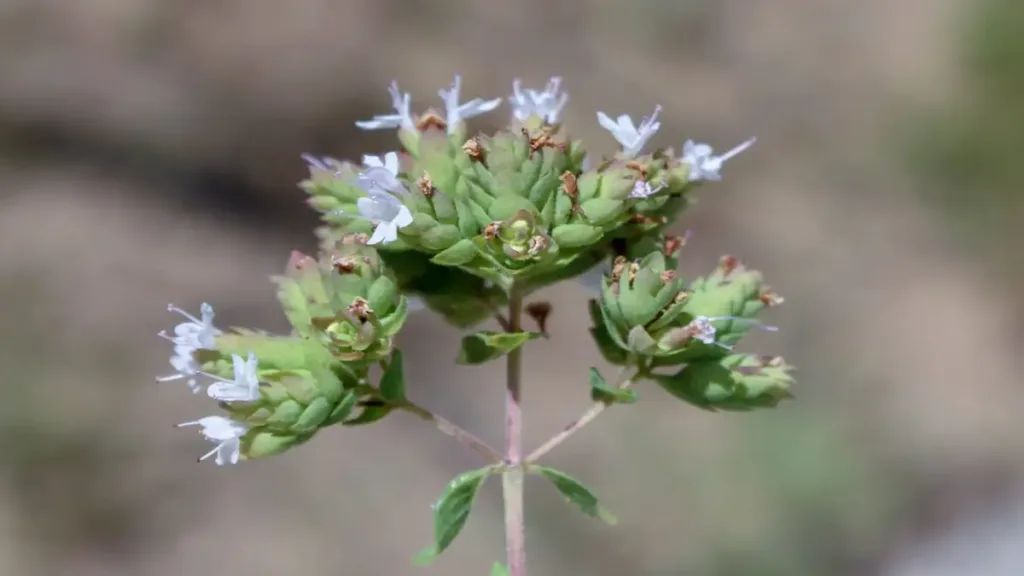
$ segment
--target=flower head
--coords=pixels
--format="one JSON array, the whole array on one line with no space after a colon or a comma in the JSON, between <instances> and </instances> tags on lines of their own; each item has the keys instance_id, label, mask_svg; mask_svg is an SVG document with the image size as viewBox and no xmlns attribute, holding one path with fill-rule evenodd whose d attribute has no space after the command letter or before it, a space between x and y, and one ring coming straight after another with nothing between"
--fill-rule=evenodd
<instances>
[{"instance_id":1,"label":"flower head","mask_svg":"<svg viewBox=\"0 0 1024 576\"><path fill-rule=\"evenodd\" d=\"M395 114L376 115L369 121L357 121L356 126L364 130L395 129L415 130L415 123L411 113L411 97L409 93L400 93L397 81L392 81L389 90L392 100L392 104Z\"/></svg>"},{"instance_id":2,"label":"flower head","mask_svg":"<svg viewBox=\"0 0 1024 576\"><path fill-rule=\"evenodd\" d=\"M522 90L520 78L513 81L513 94L509 97L509 101L513 108L513 117L522 122L528 119L531 115L536 114L549 124L554 124L558 122L559 115L569 99L568 93L560 92L561 77L552 77L542 92L531 89Z\"/></svg>"},{"instance_id":3,"label":"flower head","mask_svg":"<svg viewBox=\"0 0 1024 576\"><path fill-rule=\"evenodd\" d=\"M656 120L661 110L661 105L655 107L653 114L649 117L644 117L638 126L635 126L630 116L623 114L613 121L608 115L599 111L597 115L599 123L602 127L611 132L613 136L621 145L623 156L633 158L639 153L649 140L660 128L660 123Z\"/></svg>"},{"instance_id":4,"label":"flower head","mask_svg":"<svg viewBox=\"0 0 1024 576\"><path fill-rule=\"evenodd\" d=\"M216 443L216 447L196 460L201 461L215 455L215 461L217 465L223 465L227 463L235 464L240 460L241 439L248 431L248 427L242 424L221 416L208 416L195 421L178 424L177 427L200 426L202 435L207 439Z\"/></svg>"},{"instance_id":5,"label":"flower head","mask_svg":"<svg viewBox=\"0 0 1024 576\"><path fill-rule=\"evenodd\" d=\"M475 98L467 102L460 104L461 76L456 74L453 82L448 89L441 89L438 93L444 103L446 110L445 120L447 124L449 134L453 133L459 123L474 117L493 110L500 105L502 98L497 98L486 101L480 98Z\"/></svg>"},{"instance_id":6,"label":"flower head","mask_svg":"<svg viewBox=\"0 0 1024 576\"><path fill-rule=\"evenodd\" d=\"M228 402L250 402L260 399L258 369L258 360L253 352L249 352L248 358L244 360L237 354L232 354L234 377L231 381L214 375L199 372L217 380L206 390L209 396L219 401Z\"/></svg>"},{"instance_id":7,"label":"flower head","mask_svg":"<svg viewBox=\"0 0 1024 576\"><path fill-rule=\"evenodd\" d=\"M721 180L720 171L724 162L748 149L756 142L756 138L752 137L744 142L721 155L714 155L711 145L687 140L684 144L682 161L690 165L689 180L694 181L702 180L715 181Z\"/></svg>"}]
</instances>

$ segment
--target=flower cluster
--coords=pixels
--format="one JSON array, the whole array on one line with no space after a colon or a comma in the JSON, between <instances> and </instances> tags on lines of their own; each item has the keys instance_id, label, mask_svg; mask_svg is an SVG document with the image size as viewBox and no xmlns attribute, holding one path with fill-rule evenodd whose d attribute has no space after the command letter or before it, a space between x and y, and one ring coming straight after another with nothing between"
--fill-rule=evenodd
<instances>
[{"instance_id":1,"label":"flower cluster","mask_svg":"<svg viewBox=\"0 0 1024 576\"><path fill-rule=\"evenodd\" d=\"M234 377L229 379L201 370L195 355L201 350L213 350L216 337L223 333L213 325L214 311L210 304L202 303L199 319L172 304L168 306L168 310L182 315L187 319L175 327L172 334L161 332L159 336L173 343L173 353L169 361L177 373L157 378L160 383L185 379L193 393L201 392L200 377L208 378L207 394L213 399L225 402L250 402L259 398L259 384L256 372L258 361L253 353L249 352L247 360L236 354L232 355L232 361ZM200 426L202 434L209 440L216 443L215 448L198 459L201 461L215 455L215 461L219 465L238 462L240 454L240 440L248 429L245 425L217 415L179 424L179 427Z\"/></svg>"},{"instance_id":2,"label":"flower cluster","mask_svg":"<svg viewBox=\"0 0 1024 576\"><path fill-rule=\"evenodd\" d=\"M662 126L661 105L636 123L631 116L596 113L597 121L619 145L613 155L590 156L582 142L562 136L561 122L569 97L556 76L542 89L525 88L516 78L509 98L463 98L461 76L439 92L441 109L414 113L411 95L390 84L391 112L355 123L362 130L395 130L401 148L351 162L305 154L310 177L299 184L325 224L316 231L321 246L315 255L293 252L282 275L273 278L280 307L292 329L285 336L245 329L215 328L213 307L203 303L198 318L170 305L186 320L160 336L172 343L172 374L157 381L185 381L195 394L205 390L221 412L178 425L197 428L215 446L198 460L213 459L219 465L271 456L305 443L326 427L369 425L398 410L416 415L487 458L488 465L455 477L434 506L435 542L424 553L431 558L446 550L465 523L477 492L489 476L503 474L507 499L509 574L524 575L521 507L522 474L542 475L588 515L609 518L585 486L563 473L535 462L609 406L636 402L636 382L653 382L675 398L703 409L741 411L770 407L789 397L792 368L781 358L736 352L737 344L751 329L778 330L756 319L761 312L782 303L758 272L725 255L711 273L685 282L678 271L680 254L689 237L669 233L701 183L721 180L725 164L753 146L754 137L719 155L707 144L686 140L680 153L651 145ZM594 367L589 372L591 409L533 452L521 451L520 381L523 346L548 334L551 303L530 300L538 290L563 281L578 281L589 290L590 335L607 363L622 367L622 376L612 384ZM402 354L395 341L410 311L429 309L457 328L468 329L455 363L473 365L508 357L506 405L508 437L504 454L407 398ZM497 109L505 101L510 107L507 126L493 133L468 135L467 121ZM493 317L502 331L475 330L476 326ZM538 331L527 330L527 318L535 321Z\"/></svg>"}]
</instances>

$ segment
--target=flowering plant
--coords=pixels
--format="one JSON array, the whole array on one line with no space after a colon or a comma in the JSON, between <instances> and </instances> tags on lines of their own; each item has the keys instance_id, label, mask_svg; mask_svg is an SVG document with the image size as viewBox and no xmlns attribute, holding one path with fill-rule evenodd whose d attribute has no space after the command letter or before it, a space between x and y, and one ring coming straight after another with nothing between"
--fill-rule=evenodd
<instances>
[{"instance_id":1,"label":"flowering plant","mask_svg":"<svg viewBox=\"0 0 1024 576\"><path fill-rule=\"evenodd\" d=\"M186 320L164 337L173 343L172 374L159 381L183 380L219 403L221 413L179 425L196 427L215 447L199 459L226 465L270 456L307 442L325 427L369 425L397 411L411 412L480 454L487 463L452 480L434 506L435 542L416 558L426 562L448 548L464 526L481 485L493 475L502 478L505 505L507 564L496 563L493 574L525 575L523 485L525 476L542 476L586 514L606 520L613 519L583 483L540 462L545 455L609 407L636 401L635 384L650 380L678 399L706 410L742 411L774 406L789 395L792 368L783 360L734 351L734 347L751 328L776 329L754 320L763 309L783 302L763 284L761 275L727 255L709 275L686 282L676 273L679 254L687 238L666 233L700 182L720 180L723 164L753 145L753 138L718 156L709 145L687 141L679 157L669 148L643 152L658 128L660 107L637 124L628 115L596 117L621 146L614 156L591 162L581 142L561 137L559 118L568 98L556 77L540 92L513 84L510 125L492 135L466 136L466 120L498 108L503 99L461 101L459 76L448 89L439 91L445 111L413 115L410 95L390 85L393 112L356 123L365 130L396 130L403 151L364 156L360 164L306 155L311 177L299 184L325 221L318 255L293 253L282 276L274 278L281 307L293 329L290 335L275 335L256 330L215 328L213 308L204 303L197 318L172 305ZM550 304L526 301L538 289L574 278L595 292L589 303L592 338L606 360L622 370L610 380L594 367L589 370L589 410L529 454L523 451L520 401L523 347L545 335ZM407 398L402 354L394 340L411 311L427 308L467 332L456 363L470 365L506 358L506 441L501 452ZM472 331L487 318L497 318L503 331ZM524 327L531 317L537 330Z\"/></svg>"}]
</instances>

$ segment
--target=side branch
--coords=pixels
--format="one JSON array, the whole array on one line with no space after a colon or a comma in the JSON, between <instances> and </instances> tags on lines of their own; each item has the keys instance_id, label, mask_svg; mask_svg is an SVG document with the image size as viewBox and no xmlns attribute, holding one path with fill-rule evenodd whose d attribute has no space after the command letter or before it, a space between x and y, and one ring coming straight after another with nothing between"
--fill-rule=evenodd
<instances>
[{"instance_id":1,"label":"side branch","mask_svg":"<svg viewBox=\"0 0 1024 576\"><path fill-rule=\"evenodd\" d=\"M401 405L401 409L413 414L422 419L433 424L441 432L453 438L461 444L470 448L482 455L491 463L499 463L503 461L503 457L486 443L454 423L437 415L426 409L411 403Z\"/></svg>"}]
</instances>

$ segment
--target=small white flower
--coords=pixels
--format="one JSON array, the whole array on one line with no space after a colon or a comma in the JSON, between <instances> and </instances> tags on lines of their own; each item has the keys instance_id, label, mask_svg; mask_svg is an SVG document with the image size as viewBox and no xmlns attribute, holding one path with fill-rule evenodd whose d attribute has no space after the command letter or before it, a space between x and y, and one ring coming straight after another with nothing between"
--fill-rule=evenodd
<instances>
[{"instance_id":1,"label":"small white flower","mask_svg":"<svg viewBox=\"0 0 1024 576\"><path fill-rule=\"evenodd\" d=\"M260 399L258 371L258 360L253 352L249 352L248 357L245 361L240 355L232 354L234 377L231 381L212 374L201 373L217 380L208 388L207 392L210 397L219 401L230 402L250 402Z\"/></svg>"},{"instance_id":2,"label":"small white flower","mask_svg":"<svg viewBox=\"0 0 1024 576\"><path fill-rule=\"evenodd\" d=\"M690 165L689 181L695 181L705 180L710 181L717 181L721 180L720 170L722 169L724 162L748 149L756 142L756 138L752 137L744 142L721 155L714 155L711 145L687 140L684 144L682 161Z\"/></svg>"},{"instance_id":3,"label":"small white flower","mask_svg":"<svg viewBox=\"0 0 1024 576\"><path fill-rule=\"evenodd\" d=\"M180 345L197 349L213 349L215 337L221 334L220 330L213 326L213 322L215 314L211 305L204 303L200 307L201 315L198 319L173 304L167 306L168 311L179 313L189 320L180 324L175 327L173 336L169 336L166 332L160 332L160 336L171 341L176 345Z\"/></svg>"},{"instance_id":4,"label":"small white flower","mask_svg":"<svg viewBox=\"0 0 1024 576\"><path fill-rule=\"evenodd\" d=\"M633 189L628 196L629 198L638 199L645 199L650 197L665 188L665 184L662 182L657 183L657 185L653 186L648 182L641 180L637 180L634 185Z\"/></svg>"},{"instance_id":5,"label":"small white flower","mask_svg":"<svg viewBox=\"0 0 1024 576\"><path fill-rule=\"evenodd\" d=\"M456 73L453 84L446 90L441 88L438 93L444 103L446 110L446 120L449 135L454 133L457 125L466 120L493 110L500 105L502 98L497 98L486 101L480 98L476 98L460 105L461 76Z\"/></svg>"},{"instance_id":6,"label":"small white flower","mask_svg":"<svg viewBox=\"0 0 1024 576\"><path fill-rule=\"evenodd\" d=\"M174 355L171 356L170 363L175 370L174 374L157 378L157 382L164 382L175 381L185 379L189 387L193 393L197 393L201 390L201 386L197 383L197 375L200 373L199 366L192 356L196 349L186 346L176 345L174 348Z\"/></svg>"},{"instance_id":7,"label":"small white flower","mask_svg":"<svg viewBox=\"0 0 1024 576\"><path fill-rule=\"evenodd\" d=\"M223 465L227 463L236 464L240 458L240 440L248 431L248 427L242 424L221 416L208 416L195 421L178 424L177 427L200 426L202 435L207 439L217 444L215 448L196 460L201 461L215 455L215 461L217 465Z\"/></svg>"},{"instance_id":8,"label":"small white flower","mask_svg":"<svg viewBox=\"0 0 1024 576\"><path fill-rule=\"evenodd\" d=\"M409 93L400 93L397 81L392 81L389 89L395 114L376 115L369 121L356 121L356 126L364 130L395 129L416 130L415 123L411 114L411 97Z\"/></svg>"},{"instance_id":9,"label":"small white flower","mask_svg":"<svg viewBox=\"0 0 1024 576\"><path fill-rule=\"evenodd\" d=\"M368 192L375 187L394 194L399 195L406 192L405 186L397 179L399 168L399 158L397 153L389 152L382 157L367 155L363 155L363 163L367 168L358 178L360 186Z\"/></svg>"},{"instance_id":10,"label":"small white flower","mask_svg":"<svg viewBox=\"0 0 1024 576\"><path fill-rule=\"evenodd\" d=\"M521 79L515 79L513 83L513 94L509 97L509 101L513 108L513 117L521 122L528 119L532 114L536 114L549 124L554 124L558 122L559 115L569 99L568 93L560 92L561 77L552 77L542 93L532 89L521 90Z\"/></svg>"},{"instance_id":11,"label":"small white flower","mask_svg":"<svg viewBox=\"0 0 1024 576\"><path fill-rule=\"evenodd\" d=\"M702 316L696 316L687 327L692 330L693 338L706 344L718 346L728 350L733 347L716 341L717 331L713 324L714 322L727 320L734 321L748 322L752 325L766 331L774 332L778 330L777 326L772 326L763 324L748 318L737 317L733 316L718 316L714 317Z\"/></svg>"},{"instance_id":12,"label":"small white flower","mask_svg":"<svg viewBox=\"0 0 1024 576\"><path fill-rule=\"evenodd\" d=\"M602 127L611 132L613 136L621 145L623 156L633 158L641 151L648 141L660 128L660 123L657 118L661 110L661 105L655 107L653 114L649 117L644 117L638 126L635 126L630 116L623 114L613 121L608 115L599 111L597 115L599 123Z\"/></svg>"},{"instance_id":13,"label":"small white flower","mask_svg":"<svg viewBox=\"0 0 1024 576\"><path fill-rule=\"evenodd\" d=\"M413 217L409 209L395 196L385 191L371 190L368 196L357 200L357 206L361 217L372 222L376 222L376 226L367 244L371 245L392 242L398 239L397 233L399 229L409 225L413 222Z\"/></svg>"}]
</instances>

